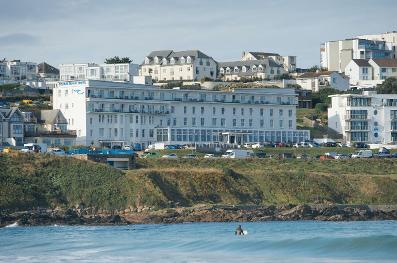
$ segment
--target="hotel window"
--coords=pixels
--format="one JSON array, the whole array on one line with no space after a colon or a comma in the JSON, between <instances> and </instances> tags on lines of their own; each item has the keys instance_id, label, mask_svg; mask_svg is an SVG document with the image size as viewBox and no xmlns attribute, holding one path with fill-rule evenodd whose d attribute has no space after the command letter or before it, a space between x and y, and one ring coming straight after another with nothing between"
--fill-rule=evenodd
<instances>
[{"instance_id":1,"label":"hotel window","mask_svg":"<svg viewBox=\"0 0 397 263\"><path fill-rule=\"evenodd\" d=\"M233 119L233 127L236 127L236 123L237 123L236 119Z\"/></svg>"},{"instance_id":2,"label":"hotel window","mask_svg":"<svg viewBox=\"0 0 397 263\"><path fill-rule=\"evenodd\" d=\"M195 107L193 105L192 110L192 114L195 114Z\"/></svg>"},{"instance_id":3,"label":"hotel window","mask_svg":"<svg viewBox=\"0 0 397 263\"><path fill-rule=\"evenodd\" d=\"M274 128L274 122L271 118L270 123L270 127L273 128Z\"/></svg>"},{"instance_id":4,"label":"hotel window","mask_svg":"<svg viewBox=\"0 0 397 263\"><path fill-rule=\"evenodd\" d=\"M200 121L201 126L204 126L205 124L205 119L203 118L201 118Z\"/></svg>"},{"instance_id":5,"label":"hotel window","mask_svg":"<svg viewBox=\"0 0 397 263\"><path fill-rule=\"evenodd\" d=\"M184 106L184 114L188 113L187 112L187 108L188 107Z\"/></svg>"},{"instance_id":6,"label":"hotel window","mask_svg":"<svg viewBox=\"0 0 397 263\"><path fill-rule=\"evenodd\" d=\"M145 129L142 129L142 136L144 139L145 135Z\"/></svg>"},{"instance_id":7,"label":"hotel window","mask_svg":"<svg viewBox=\"0 0 397 263\"><path fill-rule=\"evenodd\" d=\"M187 119L188 118L184 117L184 126L187 126Z\"/></svg>"},{"instance_id":8,"label":"hotel window","mask_svg":"<svg viewBox=\"0 0 397 263\"><path fill-rule=\"evenodd\" d=\"M192 120L192 126L196 126L196 118L193 117Z\"/></svg>"},{"instance_id":9,"label":"hotel window","mask_svg":"<svg viewBox=\"0 0 397 263\"><path fill-rule=\"evenodd\" d=\"M279 109L279 116L283 116L283 110L281 109Z\"/></svg>"},{"instance_id":10,"label":"hotel window","mask_svg":"<svg viewBox=\"0 0 397 263\"><path fill-rule=\"evenodd\" d=\"M236 113L236 108L233 108L233 115L237 114Z\"/></svg>"},{"instance_id":11,"label":"hotel window","mask_svg":"<svg viewBox=\"0 0 397 263\"><path fill-rule=\"evenodd\" d=\"M387 71L387 68L381 68L381 72L384 73L388 72Z\"/></svg>"},{"instance_id":12,"label":"hotel window","mask_svg":"<svg viewBox=\"0 0 397 263\"><path fill-rule=\"evenodd\" d=\"M241 115L244 115L244 108L241 108Z\"/></svg>"},{"instance_id":13,"label":"hotel window","mask_svg":"<svg viewBox=\"0 0 397 263\"><path fill-rule=\"evenodd\" d=\"M279 127L282 128L283 128L283 120L279 120Z\"/></svg>"},{"instance_id":14,"label":"hotel window","mask_svg":"<svg viewBox=\"0 0 397 263\"><path fill-rule=\"evenodd\" d=\"M225 109L223 108L221 108L221 114L223 115L225 113Z\"/></svg>"},{"instance_id":15,"label":"hotel window","mask_svg":"<svg viewBox=\"0 0 397 263\"><path fill-rule=\"evenodd\" d=\"M225 119L223 118L221 118L221 127L224 127L225 125Z\"/></svg>"},{"instance_id":16,"label":"hotel window","mask_svg":"<svg viewBox=\"0 0 397 263\"><path fill-rule=\"evenodd\" d=\"M204 107L201 107L201 114L204 114Z\"/></svg>"},{"instance_id":17,"label":"hotel window","mask_svg":"<svg viewBox=\"0 0 397 263\"><path fill-rule=\"evenodd\" d=\"M249 108L250 116L254 115L253 114L253 108Z\"/></svg>"},{"instance_id":18,"label":"hotel window","mask_svg":"<svg viewBox=\"0 0 397 263\"><path fill-rule=\"evenodd\" d=\"M175 107L173 106L171 106L171 113L174 113L175 111Z\"/></svg>"},{"instance_id":19,"label":"hotel window","mask_svg":"<svg viewBox=\"0 0 397 263\"><path fill-rule=\"evenodd\" d=\"M213 107L213 115L217 114L216 113L216 109L217 108Z\"/></svg>"},{"instance_id":20,"label":"hotel window","mask_svg":"<svg viewBox=\"0 0 397 263\"><path fill-rule=\"evenodd\" d=\"M242 119L241 120L241 127L244 127L244 121L246 120Z\"/></svg>"},{"instance_id":21,"label":"hotel window","mask_svg":"<svg viewBox=\"0 0 397 263\"><path fill-rule=\"evenodd\" d=\"M116 128L114 128L114 136L117 137L118 135L118 129Z\"/></svg>"},{"instance_id":22,"label":"hotel window","mask_svg":"<svg viewBox=\"0 0 397 263\"><path fill-rule=\"evenodd\" d=\"M217 124L217 119L216 118L212 118L212 126L216 126Z\"/></svg>"},{"instance_id":23,"label":"hotel window","mask_svg":"<svg viewBox=\"0 0 397 263\"><path fill-rule=\"evenodd\" d=\"M262 118L260 121L260 127L263 127L264 125L264 120Z\"/></svg>"},{"instance_id":24,"label":"hotel window","mask_svg":"<svg viewBox=\"0 0 397 263\"><path fill-rule=\"evenodd\" d=\"M289 120L289 128L292 129L292 120Z\"/></svg>"},{"instance_id":25,"label":"hotel window","mask_svg":"<svg viewBox=\"0 0 397 263\"><path fill-rule=\"evenodd\" d=\"M293 112L291 108L288 112L289 117L292 117L292 114Z\"/></svg>"},{"instance_id":26,"label":"hotel window","mask_svg":"<svg viewBox=\"0 0 397 263\"><path fill-rule=\"evenodd\" d=\"M251 119L249 119L249 125L251 128L253 124L253 120Z\"/></svg>"},{"instance_id":27,"label":"hotel window","mask_svg":"<svg viewBox=\"0 0 397 263\"><path fill-rule=\"evenodd\" d=\"M263 116L264 115L264 111L261 107L260 112L260 116Z\"/></svg>"},{"instance_id":28,"label":"hotel window","mask_svg":"<svg viewBox=\"0 0 397 263\"><path fill-rule=\"evenodd\" d=\"M177 122L176 118L173 118L173 126L176 126L176 122Z\"/></svg>"},{"instance_id":29,"label":"hotel window","mask_svg":"<svg viewBox=\"0 0 397 263\"><path fill-rule=\"evenodd\" d=\"M130 137L133 138L134 136L134 130L132 129L130 129Z\"/></svg>"},{"instance_id":30,"label":"hotel window","mask_svg":"<svg viewBox=\"0 0 397 263\"><path fill-rule=\"evenodd\" d=\"M273 116L273 109L270 109L270 116Z\"/></svg>"}]
</instances>

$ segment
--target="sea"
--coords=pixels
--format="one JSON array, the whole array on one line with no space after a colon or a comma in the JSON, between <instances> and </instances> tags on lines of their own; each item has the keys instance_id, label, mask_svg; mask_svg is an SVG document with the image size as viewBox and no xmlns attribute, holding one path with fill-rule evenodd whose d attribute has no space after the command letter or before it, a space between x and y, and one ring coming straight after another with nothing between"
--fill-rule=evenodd
<instances>
[{"instance_id":1,"label":"sea","mask_svg":"<svg viewBox=\"0 0 397 263\"><path fill-rule=\"evenodd\" d=\"M0 262L397 262L397 221L330 222L308 221L300 221L239 223L235 222L218 223L146 224L113 226L65 226L61 225L28 227L13 226L0 229ZM239 224L247 231L247 235L241 236L235 236L235 230Z\"/></svg>"}]
</instances>

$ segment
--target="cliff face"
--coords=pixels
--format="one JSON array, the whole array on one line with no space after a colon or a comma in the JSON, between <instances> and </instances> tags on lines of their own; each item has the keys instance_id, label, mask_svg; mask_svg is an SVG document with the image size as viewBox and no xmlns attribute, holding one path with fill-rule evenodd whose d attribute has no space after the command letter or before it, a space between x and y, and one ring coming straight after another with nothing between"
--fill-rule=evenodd
<instances>
[{"instance_id":1,"label":"cliff face","mask_svg":"<svg viewBox=\"0 0 397 263\"><path fill-rule=\"evenodd\" d=\"M117 215L129 214L141 217L146 211L155 216L154 211L169 208L193 207L201 204L208 205L244 206L267 207L271 204L281 208L286 205L321 204L329 205L338 204L365 204L392 205L397 204L397 160L392 159L333 161L274 160L266 159L238 160L162 160L158 159L148 160L139 160L137 169L123 172L104 165L72 158L33 154L18 154L0 154L0 207L3 217L18 211L59 211L63 213L69 209L76 212L78 216ZM236 220L241 219L226 209L225 214ZM269 218L280 219L280 215ZM185 218L179 215L175 218Z\"/></svg>"}]
</instances>

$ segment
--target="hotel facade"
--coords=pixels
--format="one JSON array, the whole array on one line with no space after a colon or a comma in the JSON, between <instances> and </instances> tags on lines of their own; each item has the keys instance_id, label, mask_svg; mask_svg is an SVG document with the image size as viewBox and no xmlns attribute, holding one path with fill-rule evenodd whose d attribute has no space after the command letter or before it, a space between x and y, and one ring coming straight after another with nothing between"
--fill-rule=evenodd
<instances>
[{"instance_id":1,"label":"hotel facade","mask_svg":"<svg viewBox=\"0 0 397 263\"><path fill-rule=\"evenodd\" d=\"M223 144L227 145L262 142L298 142L311 139L309 130L296 130L296 116L297 98L293 89L236 89L229 92L200 90L166 89L148 85L90 80L61 82L53 91L53 107L62 111L68 123L68 129L77 131L76 144L91 145L111 147L115 145L133 145L140 144L143 148L152 143L162 142L166 144L196 144L200 145Z\"/></svg>"},{"instance_id":2,"label":"hotel facade","mask_svg":"<svg viewBox=\"0 0 397 263\"><path fill-rule=\"evenodd\" d=\"M348 143L360 142L386 144L393 144L397 142L397 94L377 94L376 92L365 91L362 95L354 94L331 95L332 105L328 109L328 127L343 135L344 141Z\"/></svg>"}]
</instances>

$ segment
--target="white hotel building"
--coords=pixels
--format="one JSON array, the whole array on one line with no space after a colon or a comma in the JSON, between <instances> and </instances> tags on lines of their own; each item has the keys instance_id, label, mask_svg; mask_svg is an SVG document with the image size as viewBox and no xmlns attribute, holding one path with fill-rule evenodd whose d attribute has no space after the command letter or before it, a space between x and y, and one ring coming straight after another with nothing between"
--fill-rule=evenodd
<instances>
[{"instance_id":1,"label":"white hotel building","mask_svg":"<svg viewBox=\"0 0 397 263\"><path fill-rule=\"evenodd\" d=\"M397 94L377 94L373 90L372 92L366 91L362 95L354 94L331 95L332 104L328 111L328 127L343 135L344 141L348 143L359 142L363 142L381 144L397 143Z\"/></svg>"},{"instance_id":2,"label":"white hotel building","mask_svg":"<svg viewBox=\"0 0 397 263\"><path fill-rule=\"evenodd\" d=\"M68 121L68 129L77 130L76 144L104 146L140 144L144 147L157 142L163 142L167 144L197 144L201 145L217 143L232 144L242 144L248 142L296 142L310 139L309 130L296 130L296 111L297 99L293 89L236 89L231 92L200 90L163 89L149 85L88 80L84 81L76 81L60 82L58 87L53 90L53 109L60 109Z\"/></svg>"}]
</instances>

